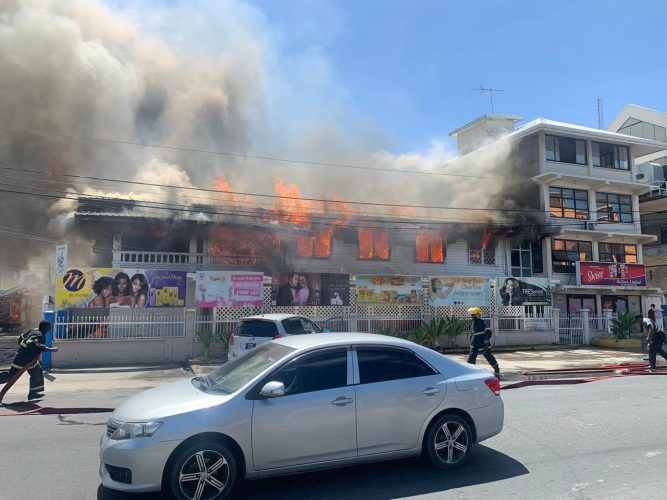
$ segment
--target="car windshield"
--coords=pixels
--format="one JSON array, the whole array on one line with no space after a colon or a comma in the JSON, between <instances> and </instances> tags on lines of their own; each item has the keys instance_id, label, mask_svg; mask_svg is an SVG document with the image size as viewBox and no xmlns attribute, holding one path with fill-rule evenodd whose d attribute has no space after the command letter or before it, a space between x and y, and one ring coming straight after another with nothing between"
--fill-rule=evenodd
<instances>
[{"instance_id":1,"label":"car windshield","mask_svg":"<svg viewBox=\"0 0 667 500\"><path fill-rule=\"evenodd\" d=\"M222 365L207 376L206 380L209 389L223 392L232 393L238 390L269 367L282 359L294 351L296 349L272 342L269 342L254 349L244 356L230 361Z\"/></svg>"}]
</instances>

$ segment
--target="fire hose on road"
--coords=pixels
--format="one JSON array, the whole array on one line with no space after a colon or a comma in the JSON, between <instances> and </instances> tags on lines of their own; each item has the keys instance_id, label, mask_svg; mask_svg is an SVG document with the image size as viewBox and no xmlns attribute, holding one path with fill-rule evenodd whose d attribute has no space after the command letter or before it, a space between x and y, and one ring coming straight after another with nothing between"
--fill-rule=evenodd
<instances>
[{"instance_id":1,"label":"fire hose on road","mask_svg":"<svg viewBox=\"0 0 667 500\"><path fill-rule=\"evenodd\" d=\"M103 413L112 412L113 408L78 407L70 408L65 408L43 407L36 403L28 402L23 402L11 404L3 404L2 401L8 391L20 378L25 372L39 360L41 353L24 366L10 378L0 392L0 406L8 408L16 408L16 411L9 413L0 413L0 417L7 416L13 416L35 414L46 415L59 414L57 415L66 414Z\"/></svg>"}]
</instances>

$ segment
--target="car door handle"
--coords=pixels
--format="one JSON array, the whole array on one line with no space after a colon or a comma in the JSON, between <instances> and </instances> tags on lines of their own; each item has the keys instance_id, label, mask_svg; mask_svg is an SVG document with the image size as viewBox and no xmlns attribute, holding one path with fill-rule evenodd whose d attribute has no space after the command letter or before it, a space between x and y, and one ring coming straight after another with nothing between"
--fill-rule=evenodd
<instances>
[{"instance_id":1,"label":"car door handle","mask_svg":"<svg viewBox=\"0 0 667 500\"><path fill-rule=\"evenodd\" d=\"M340 396L331 402L331 404L339 406L343 406L345 405L353 402L353 399L348 397Z\"/></svg>"},{"instance_id":2,"label":"car door handle","mask_svg":"<svg viewBox=\"0 0 667 500\"><path fill-rule=\"evenodd\" d=\"M438 389L433 387L429 387L422 391L421 393L425 395L433 395L438 393L441 391Z\"/></svg>"}]
</instances>

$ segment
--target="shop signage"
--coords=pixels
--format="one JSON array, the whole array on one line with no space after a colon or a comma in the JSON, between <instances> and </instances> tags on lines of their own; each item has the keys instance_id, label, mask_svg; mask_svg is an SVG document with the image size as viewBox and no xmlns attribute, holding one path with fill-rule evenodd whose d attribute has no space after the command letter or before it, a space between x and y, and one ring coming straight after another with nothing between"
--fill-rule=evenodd
<instances>
[{"instance_id":1,"label":"shop signage","mask_svg":"<svg viewBox=\"0 0 667 500\"><path fill-rule=\"evenodd\" d=\"M524 277L520 278L510 277L497 278L497 283L496 287L498 295L497 304L503 306L522 306L533 305L552 306L552 299L549 278L540 278Z\"/></svg>"},{"instance_id":2,"label":"shop signage","mask_svg":"<svg viewBox=\"0 0 667 500\"><path fill-rule=\"evenodd\" d=\"M422 282L421 276L399 275L367 275L357 274L356 279L357 303L387 303L410 304L419 304L421 300Z\"/></svg>"},{"instance_id":3,"label":"shop signage","mask_svg":"<svg viewBox=\"0 0 667 500\"><path fill-rule=\"evenodd\" d=\"M226 308L259 307L263 306L263 286L264 276L262 272L211 271L197 271L196 276L195 308L212 308L217 307Z\"/></svg>"},{"instance_id":4,"label":"shop signage","mask_svg":"<svg viewBox=\"0 0 667 500\"><path fill-rule=\"evenodd\" d=\"M611 263L589 262L576 262L578 285L597 285L620 286L646 286L646 273L645 266L641 264Z\"/></svg>"},{"instance_id":5,"label":"shop signage","mask_svg":"<svg viewBox=\"0 0 667 500\"><path fill-rule=\"evenodd\" d=\"M185 307L187 273L183 271L144 269L82 268L69 268L64 275L56 277L56 305L58 309L79 308L134 308L157 307Z\"/></svg>"},{"instance_id":6,"label":"shop signage","mask_svg":"<svg viewBox=\"0 0 667 500\"><path fill-rule=\"evenodd\" d=\"M276 306L349 306L349 274L288 272L272 273L271 305Z\"/></svg>"},{"instance_id":7,"label":"shop signage","mask_svg":"<svg viewBox=\"0 0 667 500\"><path fill-rule=\"evenodd\" d=\"M459 306L469 307L473 306L484 307L488 306L490 302L490 279L482 277L465 277L443 276L438 276L434 277L429 277L429 293L430 305L435 307L440 306L446 306L450 307Z\"/></svg>"}]
</instances>

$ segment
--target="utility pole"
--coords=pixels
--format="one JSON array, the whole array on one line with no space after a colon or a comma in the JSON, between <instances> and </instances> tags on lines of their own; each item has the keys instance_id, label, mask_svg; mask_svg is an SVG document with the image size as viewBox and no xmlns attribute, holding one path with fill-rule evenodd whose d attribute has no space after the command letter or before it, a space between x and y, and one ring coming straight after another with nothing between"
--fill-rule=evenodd
<instances>
[{"instance_id":1,"label":"utility pole","mask_svg":"<svg viewBox=\"0 0 667 500\"><path fill-rule=\"evenodd\" d=\"M604 129L604 116L603 103L603 99L601 98L597 98L597 102L598 124L598 128L600 129Z\"/></svg>"},{"instance_id":2,"label":"utility pole","mask_svg":"<svg viewBox=\"0 0 667 500\"><path fill-rule=\"evenodd\" d=\"M486 88L480 85L480 87L479 88L475 88L471 89L474 90L479 91L482 95L484 92L488 92L490 97L491 111L493 115L494 111L493 92L503 92L504 90L502 89Z\"/></svg>"}]
</instances>

